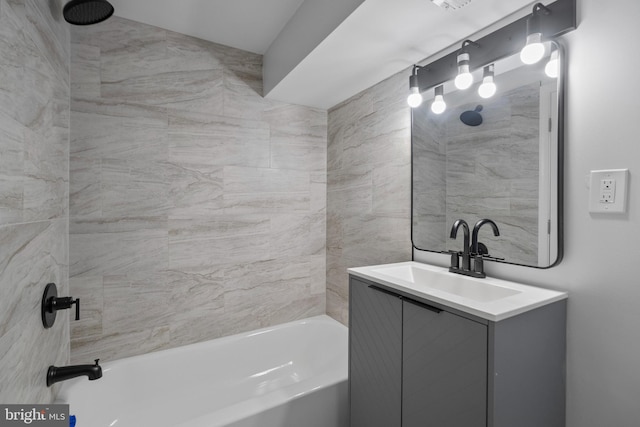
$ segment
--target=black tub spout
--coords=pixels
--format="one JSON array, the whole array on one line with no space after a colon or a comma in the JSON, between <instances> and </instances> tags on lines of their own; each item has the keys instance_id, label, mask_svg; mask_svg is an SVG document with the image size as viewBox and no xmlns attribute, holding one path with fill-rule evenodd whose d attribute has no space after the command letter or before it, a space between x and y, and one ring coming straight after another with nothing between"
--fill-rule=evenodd
<instances>
[{"instance_id":1,"label":"black tub spout","mask_svg":"<svg viewBox=\"0 0 640 427\"><path fill-rule=\"evenodd\" d=\"M88 377L89 380L96 380L102 377L102 369L99 363L99 359L96 359L94 365L75 365L63 367L50 366L48 369L46 382L48 387L58 382L63 381L84 375Z\"/></svg>"}]
</instances>

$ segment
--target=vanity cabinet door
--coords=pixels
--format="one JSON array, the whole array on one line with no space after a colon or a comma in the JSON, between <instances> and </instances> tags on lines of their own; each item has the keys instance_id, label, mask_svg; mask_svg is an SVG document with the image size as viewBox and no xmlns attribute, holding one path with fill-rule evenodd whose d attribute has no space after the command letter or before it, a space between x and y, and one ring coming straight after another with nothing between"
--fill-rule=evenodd
<instances>
[{"instance_id":1,"label":"vanity cabinet door","mask_svg":"<svg viewBox=\"0 0 640 427\"><path fill-rule=\"evenodd\" d=\"M401 427L402 355L402 300L397 296L352 278L350 288L350 347L349 362L351 427Z\"/></svg>"},{"instance_id":2,"label":"vanity cabinet door","mask_svg":"<svg viewBox=\"0 0 640 427\"><path fill-rule=\"evenodd\" d=\"M403 393L402 405L403 427L487 427L487 326L457 315L443 311L418 303L405 300L403 319Z\"/></svg>"}]
</instances>

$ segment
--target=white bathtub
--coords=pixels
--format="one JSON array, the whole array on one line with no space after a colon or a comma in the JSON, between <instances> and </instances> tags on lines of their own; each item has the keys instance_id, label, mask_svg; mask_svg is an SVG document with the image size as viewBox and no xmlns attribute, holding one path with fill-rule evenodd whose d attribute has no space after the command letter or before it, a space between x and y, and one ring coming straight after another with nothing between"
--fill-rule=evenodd
<instances>
[{"instance_id":1,"label":"white bathtub","mask_svg":"<svg viewBox=\"0 0 640 427\"><path fill-rule=\"evenodd\" d=\"M77 427L303 427L346 427L348 423L348 348L347 328L327 316L318 316L312 318L205 342L103 364L103 378L91 382L84 377L65 382L58 396L59 403L70 403L70 413L77 418Z\"/></svg>"}]
</instances>

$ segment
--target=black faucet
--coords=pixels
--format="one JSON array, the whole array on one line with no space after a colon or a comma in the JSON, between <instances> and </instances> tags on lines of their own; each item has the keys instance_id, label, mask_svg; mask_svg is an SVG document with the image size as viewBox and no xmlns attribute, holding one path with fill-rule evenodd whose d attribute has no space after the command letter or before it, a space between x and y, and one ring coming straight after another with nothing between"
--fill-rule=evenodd
<instances>
[{"instance_id":1,"label":"black faucet","mask_svg":"<svg viewBox=\"0 0 640 427\"><path fill-rule=\"evenodd\" d=\"M48 387L58 382L74 378L79 376L86 375L89 380L96 380L102 377L102 368L98 363L100 359L95 359L95 365L76 365L61 367L50 366L48 369L46 383Z\"/></svg>"},{"instance_id":2,"label":"black faucet","mask_svg":"<svg viewBox=\"0 0 640 427\"><path fill-rule=\"evenodd\" d=\"M453 272L470 271L470 256L469 233L469 227L466 221L459 219L454 222L450 234L450 239L456 239L458 230L461 225L464 233L464 239L462 257L462 267L460 268L453 263L453 255L452 258L452 264L449 270ZM459 254L453 254L457 257Z\"/></svg>"},{"instance_id":3,"label":"black faucet","mask_svg":"<svg viewBox=\"0 0 640 427\"><path fill-rule=\"evenodd\" d=\"M479 249L480 244L478 241L478 234L480 229L483 225L488 224L492 227L494 236L500 236L499 230L495 222L489 219L480 219L475 225L473 229L472 236L472 248L471 250L474 257L474 272L476 277L486 277L486 274L484 273L483 260L483 255Z\"/></svg>"}]
</instances>

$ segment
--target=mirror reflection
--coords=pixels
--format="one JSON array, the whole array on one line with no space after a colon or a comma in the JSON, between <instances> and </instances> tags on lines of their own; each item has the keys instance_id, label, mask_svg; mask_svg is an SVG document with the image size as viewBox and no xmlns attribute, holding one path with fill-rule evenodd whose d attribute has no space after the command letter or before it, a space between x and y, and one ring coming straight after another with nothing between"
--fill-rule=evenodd
<instances>
[{"instance_id":1,"label":"mirror reflection","mask_svg":"<svg viewBox=\"0 0 640 427\"><path fill-rule=\"evenodd\" d=\"M556 66L547 64L557 56L557 45L547 43L545 59L534 65L523 65L518 54L494 63L496 93L488 98L481 97L478 91L484 69L476 70L475 85L465 91L456 90L452 82L444 84L444 97L447 107L442 114L434 114L429 100L413 110L412 125L412 236L414 247L423 250L439 252L462 250L461 239L450 239L451 226L459 218L472 225L484 217L495 221L501 232L496 238L487 227L480 234L479 239L486 247L491 258L505 262L538 267L550 267L559 257L558 154L562 143L558 129L562 116L558 109L560 81Z\"/></svg>"}]
</instances>

